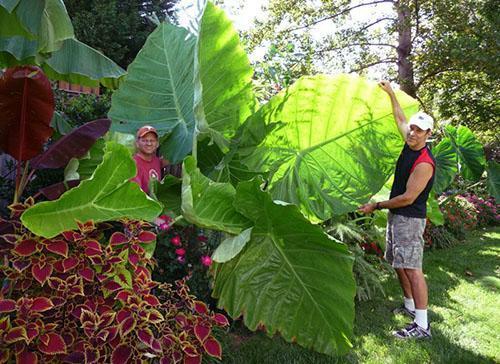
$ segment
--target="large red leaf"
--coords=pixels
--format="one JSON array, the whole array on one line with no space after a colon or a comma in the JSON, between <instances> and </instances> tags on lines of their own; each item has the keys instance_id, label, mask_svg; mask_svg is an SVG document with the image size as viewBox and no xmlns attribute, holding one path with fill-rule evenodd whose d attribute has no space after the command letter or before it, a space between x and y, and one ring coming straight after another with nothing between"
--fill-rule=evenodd
<instances>
[{"instance_id":1,"label":"large red leaf","mask_svg":"<svg viewBox=\"0 0 500 364\"><path fill-rule=\"evenodd\" d=\"M14 249L14 251L17 255L24 256L29 256L35 253L38 249L37 245L37 241L33 239L26 239L19 242Z\"/></svg>"},{"instance_id":2,"label":"large red leaf","mask_svg":"<svg viewBox=\"0 0 500 364\"><path fill-rule=\"evenodd\" d=\"M17 363L28 364L37 364L38 362L38 357L36 353L30 352L25 348L23 351L19 352L16 356L16 361Z\"/></svg>"},{"instance_id":3,"label":"large red leaf","mask_svg":"<svg viewBox=\"0 0 500 364\"><path fill-rule=\"evenodd\" d=\"M200 342L201 343L203 343L211 333L211 328L209 327L197 324L196 326L195 324L194 331L195 335Z\"/></svg>"},{"instance_id":4,"label":"large red leaf","mask_svg":"<svg viewBox=\"0 0 500 364\"><path fill-rule=\"evenodd\" d=\"M81 158L90 149L97 139L104 135L109 129L111 122L109 119L98 119L87 123L68 134L51 145L49 149L31 161L31 166L38 169L51 168L60 168L65 167L71 158Z\"/></svg>"},{"instance_id":5,"label":"large red leaf","mask_svg":"<svg viewBox=\"0 0 500 364\"><path fill-rule=\"evenodd\" d=\"M5 313L14 311L16 308L16 303L14 300L8 299L0 299L0 313Z\"/></svg>"},{"instance_id":6,"label":"large red leaf","mask_svg":"<svg viewBox=\"0 0 500 364\"><path fill-rule=\"evenodd\" d=\"M45 297L38 297L33 300L33 302L30 309L36 312L43 312L49 310L54 307L54 306L50 299Z\"/></svg>"},{"instance_id":7,"label":"large red leaf","mask_svg":"<svg viewBox=\"0 0 500 364\"><path fill-rule=\"evenodd\" d=\"M80 181L81 180L72 180L65 182L61 182L42 188L39 190L47 199L51 200L55 200L59 198L63 193L70 189L79 185Z\"/></svg>"},{"instance_id":8,"label":"large red leaf","mask_svg":"<svg viewBox=\"0 0 500 364\"><path fill-rule=\"evenodd\" d=\"M9 68L0 78L0 148L18 160L23 161L28 160L40 153L44 144L52 134L53 130L50 125L54 110L54 98L49 80L38 67L30 66Z\"/></svg>"},{"instance_id":9,"label":"large red leaf","mask_svg":"<svg viewBox=\"0 0 500 364\"><path fill-rule=\"evenodd\" d=\"M51 276L53 269L52 265L45 263L38 263L33 265L31 271L33 276L39 283L43 285L47 279Z\"/></svg>"},{"instance_id":10,"label":"large red leaf","mask_svg":"<svg viewBox=\"0 0 500 364\"><path fill-rule=\"evenodd\" d=\"M222 351L221 345L220 344L215 338L211 337L204 342L203 346L209 356L216 357L216 358L221 359Z\"/></svg>"},{"instance_id":11,"label":"large red leaf","mask_svg":"<svg viewBox=\"0 0 500 364\"><path fill-rule=\"evenodd\" d=\"M48 333L40 336L40 341L38 345L38 349L43 353L49 355L62 354L66 354L67 350L66 345L63 339L59 334L53 333Z\"/></svg>"},{"instance_id":12,"label":"large red leaf","mask_svg":"<svg viewBox=\"0 0 500 364\"><path fill-rule=\"evenodd\" d=\"M114 349L112 356L111 361L112 364L124 364L128 362L132 354L132 351L129 345L123 344Z\"/></svg>"},{"instance_id":13,"label":"large red leaf","mask_svg":"<svg viewBox=\"0 0 500 364\"><path fill-rule=\"evenodd\" d=\"M56 254L60 255L67 258L68 254L69 248L67 243L63 240L58 239L60 240L52 240L47 243L46 248L49 251Z\"/></svg>"}]
</instances>

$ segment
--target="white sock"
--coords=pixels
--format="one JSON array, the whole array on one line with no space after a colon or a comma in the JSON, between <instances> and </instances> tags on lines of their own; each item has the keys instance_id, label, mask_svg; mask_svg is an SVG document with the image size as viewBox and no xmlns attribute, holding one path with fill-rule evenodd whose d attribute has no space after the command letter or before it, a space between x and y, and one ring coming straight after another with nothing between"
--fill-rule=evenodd
<instances>
[{"instance_id":1,"label":"white sock","mask_svg":"<svg viewBox=\"0 0 500 364\"><path fill-rule=\"evenodd\" d=\"M414 322L421 327L425 329L428 329L427 309L416 309L415 312L415 318Z\"/></svg>"},{"instance_id":2,"label":"white sock","mask_svg":"<svg viewBox=\"0 0 500 364\"><path fill-rule=\"evenodd\" d=\"M404 297L404 304L405 308L411 311L415 311L415 304L413 298L410 298Z\"/></svg>"}]
</instances>

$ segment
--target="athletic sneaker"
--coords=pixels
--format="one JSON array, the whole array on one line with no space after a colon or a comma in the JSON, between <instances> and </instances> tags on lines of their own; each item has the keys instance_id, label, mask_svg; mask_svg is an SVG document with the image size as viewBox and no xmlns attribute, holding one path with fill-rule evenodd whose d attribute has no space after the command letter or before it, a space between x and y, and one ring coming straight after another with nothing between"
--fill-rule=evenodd
<instances>
[{"instance_id":1,"label":"athletic sneaker","mask_svg":"<svg viewBox=\"0 0 500 364\"><path fill-rule=\"evenodd\" d=\"M394 336L399 339L431 339L431 334L430 325L429 323L427 330L419 326L414 322L404 328L393 332Z\"/></svg>"},{"instance_id":2,"label":"athletic sneaker","mask_svg":"<svg viewBox=\"0 0 500 364\"><path fill-rule=\"evenodd\" d=\"M410 310L408 309L403 305L401 306L396 308L391 311L395 314L401 314L406 315L413 319L415 318L415 311Z\"/></svg>"}]
</instances>

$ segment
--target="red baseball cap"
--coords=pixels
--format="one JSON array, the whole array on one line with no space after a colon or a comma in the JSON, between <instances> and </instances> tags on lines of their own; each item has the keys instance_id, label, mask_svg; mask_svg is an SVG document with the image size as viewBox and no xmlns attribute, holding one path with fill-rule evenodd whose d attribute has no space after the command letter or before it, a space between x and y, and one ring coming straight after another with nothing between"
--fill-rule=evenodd
<instances>
[{"instance_id":1,"label":"red baseball cap","mask_svg":"<svg viewBox=\"0 0 500 364\"><path fill-rule=\"evenodd\" d=\"M141 138L142 137L148 133L152 132L153 133L158 137L158 133L156 129L152 126L146 125L138 129L136 136L137 138Z\"/></svg>"}]
</instances>

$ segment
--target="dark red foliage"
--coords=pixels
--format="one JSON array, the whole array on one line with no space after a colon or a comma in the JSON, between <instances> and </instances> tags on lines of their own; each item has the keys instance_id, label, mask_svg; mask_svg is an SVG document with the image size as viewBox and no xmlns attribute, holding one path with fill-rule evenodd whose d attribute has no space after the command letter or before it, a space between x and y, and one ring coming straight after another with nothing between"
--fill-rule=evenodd
<instances>
[{"instance_id":1,"label":"dark red foliage","mask_svg":"<svg viewBox=\"0 0 500 364\"><path fill-rule=\"evenodd\" d=\"M79 223L79 231L69 231L51 239L44 239L33 234L19 223L19 217L34 201L29 201L11 206L12 220L4 223L11 227L0 237L4 243L0 252L0 259L10 264L0 266L0 281L5 283L0 294L0 363L15 361L26 363L49 362L82 363L131 363L148 361L163 363L200 363L204 354L221 358L221 346L212 334L215 326L224 327L228 325L227 317L210 311L207 305L191 296L184 279L173 284L159 283L152 280L151 270L155 262L147 257L142 245L151 243L156 238L149 223L135 221L121 221L121 231L105 232L111 226L107 224L96 226L93 222Z\"/></svg>"}]
</instances>

